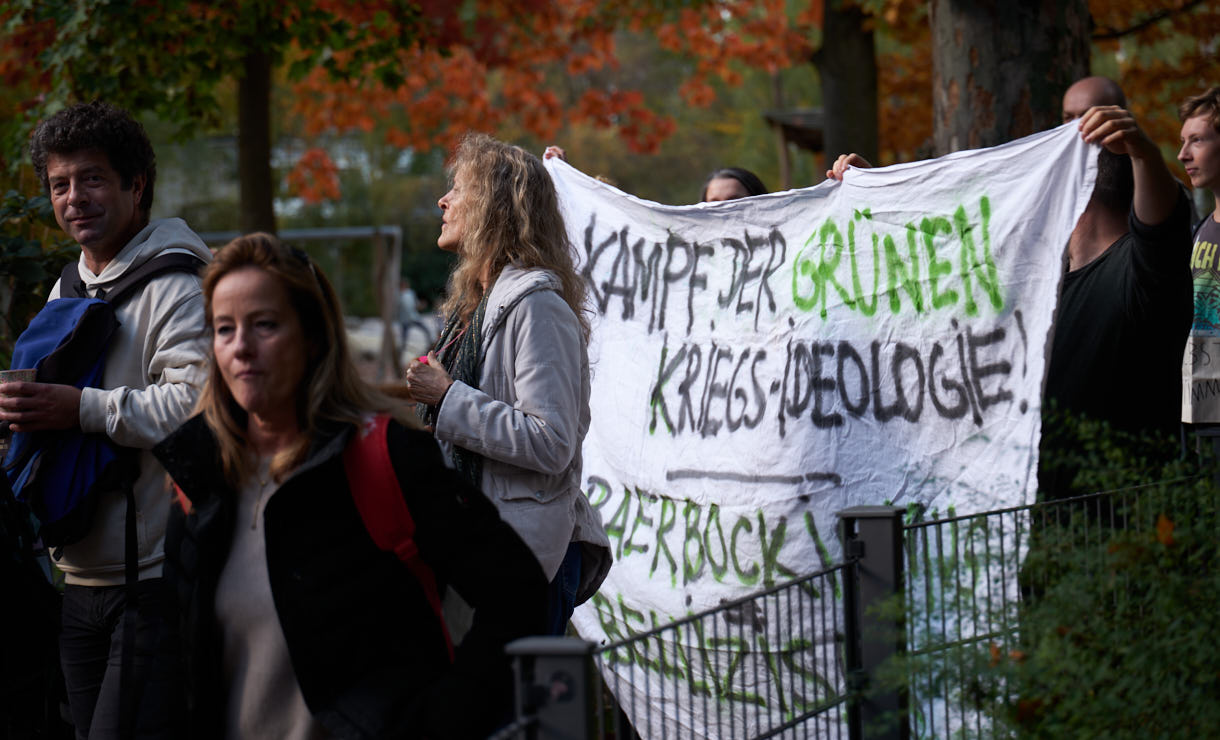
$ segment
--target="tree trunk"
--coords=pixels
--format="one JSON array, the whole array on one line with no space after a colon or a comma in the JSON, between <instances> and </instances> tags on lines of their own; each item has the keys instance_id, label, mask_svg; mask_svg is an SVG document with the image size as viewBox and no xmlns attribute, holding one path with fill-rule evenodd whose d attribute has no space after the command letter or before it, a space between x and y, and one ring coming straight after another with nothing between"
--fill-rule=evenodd
<instances>
[{"instance_id":1,"label":"tree trunk","mask_svg":"<svg viewBox=\"0 0 1220 740\"><path fill-rule=\"evenodd\" d=\"M786 134L782 125L775 125L774 130L777 146L779 170L779 182L776 191L788 190L792 188L791 169L791 162ZM771 76L772 86L772 106L774 110L781 111L785 110L783 94L782 79L778 72L773 72Z\"/></svg>"},{"instance_id":2,"label":"tree trunk","mask_svg":"<svg viewBox=\"0 0 1220 740\"><path fill-rule=\"evenodd\" d=\"M271 141L270 118L272 57L266 50L255 49L248 53L243 61L244 73L239 81L238 98L238 169L240 189L240 230L245 233L260 231L275 233L276 227L273 200L273 182L271 168Z\"/></svg>"},{"instance_id":3,"label":"tree trunk","mask_svg":"<svg viewBox=\"0 0 1220 740\"><path fill-rule=\"evenodd\" d=\"M823 111L823 135L824 151L827 170L839 155L856 152L875 164L878 154L878 116L877 71L874 37L866 12L850 0L840 0L825 3L822 47L814 54L813 61L820 75Z\"/></svg>"},{"instance_id":4,"label":"tree trunk","mask_svg":"<svg viewBox=\"0 0 1220 740\"><path fill-rule=\"evenodd\" d=\"M1088 74L1090 18L1086 0L932 0L930 7L933 47L934 144L937 156L958 150L994 146L1050 127L1060 122L1061 95L1072 82Z\"/></svg>"}]
</instances>

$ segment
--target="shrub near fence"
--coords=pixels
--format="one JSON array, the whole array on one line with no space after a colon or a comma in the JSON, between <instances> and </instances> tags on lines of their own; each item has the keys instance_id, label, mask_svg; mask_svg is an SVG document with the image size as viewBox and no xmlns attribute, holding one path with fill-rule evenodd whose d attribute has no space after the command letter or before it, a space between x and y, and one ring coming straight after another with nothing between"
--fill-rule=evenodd
<instances>
[{"instance_id":1,"label":"shrub near fence","mask_svg":"<svg viewBox=\"0 0 1220 740\"><path fill-rule=\"evenodd\" d=\"M1215 640L1220 631L1220 500L1208 476L1089 496L1031 507L1028 550L1018 572L1021 600L989 615L992 628L1007 620L1008 631L911 660L911 675L944 676L942 717L912 717L924 736L941 738L956 718L975 735L1054 737L1207 737L1220 728L1220 651Z\"/></svg>"},{"instance_id":2,"label":"shrub near fence","mask_svg":"<svg viewBox=\"0 0 1220 740\"><path fill-rule=\"evenodd\" d=\"M885 671L884 685L910 687L912 734L918 737L1080 737L1196 737L1212 735L1220 724L1220 648L1215 647L1220 620L1220 495L1210 454L1154 465L1137 455L1148 448L1142 440L1124 440L1113 434L1077 461L1079 485L1113 486L1101 492L974 515L908 522L905 529L908 653Z\"/></svg>"}]
</instances>

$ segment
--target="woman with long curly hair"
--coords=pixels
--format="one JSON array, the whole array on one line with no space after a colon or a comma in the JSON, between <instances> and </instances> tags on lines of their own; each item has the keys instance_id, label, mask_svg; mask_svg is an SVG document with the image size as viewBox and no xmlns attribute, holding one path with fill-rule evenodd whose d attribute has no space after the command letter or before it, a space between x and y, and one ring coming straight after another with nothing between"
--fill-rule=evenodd
<instances>
[{"instance_id":1,"label":"woman with long curly hair","mask_svg":"<svg viewBox=\"0 0 1220 740\"><path fill-rule=\"evenodd\" d=\"M577 272L554 185L539 159L521 149L481 134L471 134L460 143L452 168L452 188L438 201L444 217L438 247L458 254L443 312L448 320L432 352L408 366L406 383L413 398L426 406L427 420L461 474L484 491L536 555L551 583L548 612L552 634L563 633L574 606L592 596L610 568L611 555L604 527L581 490L582 443L590 422L587 344L586 286Z\"/></svg>"}]
</instances>

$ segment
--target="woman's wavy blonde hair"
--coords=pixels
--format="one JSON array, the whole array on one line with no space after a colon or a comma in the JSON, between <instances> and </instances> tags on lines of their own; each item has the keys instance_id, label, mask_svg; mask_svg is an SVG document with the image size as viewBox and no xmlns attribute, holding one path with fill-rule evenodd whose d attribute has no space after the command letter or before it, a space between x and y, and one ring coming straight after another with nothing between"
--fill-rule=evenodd
<instances>
[{"instance_id":1,"label":"woman's wavy blonde hair","mask_svg":"<svg viewBox=\"0 0 1220 740\"><path fill-rule=\"evenodd\" d=\"M304 460L323 422L359 424L370 413L389 413L401 423L417 428L418 422L405 405L380 393L359 377L349 353L342 311L332 284L303 251L287 246L271 234L255 233L239 237L220 249L203 274L203 287L206 327L210 337L214 330L212 301L217 284L227 275L245 268L261 269L280 281L300 322L306 344L306 367L296 397L296 414L302 433L289 448L276 454L270 469L277 482ZM231 394L212 351L209 361L208 375L196 408L217 438L225 480L237 488L254 470L247 431L247 415Z\"/></svg>"},{"instance_id":2,"label":"woman's wavy blonde hair","mask_svg":"<svg viewBox=\"0 0 1220 740\"><path fill-rule=\"evenodd\" d=\"M585 304L587 289L584 281L576 271L574 257L551 178L538 158L519 147L502 142L484 134L473 133L463 137L449 170L454 180L461 174L464 184L462 214L463 234L458 250L459 260L449 279L448 296L442 307L445 316L458 316L463 323L469 321L483 294L483 277L492 286L505 266L511 264L523 269L540 268L554 272L561 284L560 294L578 318L585 338L590 334Z\"/></svg>"}]
</instances>

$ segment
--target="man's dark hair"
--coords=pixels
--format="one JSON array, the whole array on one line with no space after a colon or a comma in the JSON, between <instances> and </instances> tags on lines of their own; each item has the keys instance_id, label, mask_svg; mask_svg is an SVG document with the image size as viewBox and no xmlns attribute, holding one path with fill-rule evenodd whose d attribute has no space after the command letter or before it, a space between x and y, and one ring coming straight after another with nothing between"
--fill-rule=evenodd
<instances>
[{"instance_id":1,"label":"man's dark hair","mask_svg":"<svg viewBox=\"0 0 1220 740\"><path fill-rule=\"evenodd\" d=\"M1220 87L1212 87L1205 92L1187 99L1179 108L1180 119L1184 122L1189 119L1198 116L1206 116L1208 122L1215 131L1220 132Z\"/></svg>"},{"instance_id":2,"label":"man's dark hair","mask_svg":"<svg viewBox=\"0 0 1220 740\"><path fill-rule=\"evenodd\" d=\"M94 150L104 152L112 166L119 175L122 189L131 189L135 175L143 175L145 182L139 206L146 215L152 206L156 171L154 152L143 126L122 109L101 101L94 101L89 103L79 103L62 110L40 123L31 137L30 152L36 173L48 193L47 159L50 154L67 155L86 150Z\"/></svg>"}]
</instances>

